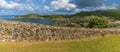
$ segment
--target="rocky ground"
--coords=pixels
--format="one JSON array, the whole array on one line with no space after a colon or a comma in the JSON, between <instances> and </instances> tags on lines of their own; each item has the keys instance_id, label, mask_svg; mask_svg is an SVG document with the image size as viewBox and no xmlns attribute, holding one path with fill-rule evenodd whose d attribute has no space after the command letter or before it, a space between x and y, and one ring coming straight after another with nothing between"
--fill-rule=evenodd
<instances>
[{"instance_id":1,"label":"rocky ground","mask_svg":"<svg viewBox=\"0 0 120 52\"><path fill-rule=\"evenodd\" d=\"M58 27L50 26L39 24L28 22L22 22L14 21L0 20L0 41L49 41L58 40L73 39L86 38L88 37L101 36L115 34L120 34L120 30L119 28L115 29L116 28L102 29L89 29L83 28L67 27Z\"/></svg>"}]
</instances>

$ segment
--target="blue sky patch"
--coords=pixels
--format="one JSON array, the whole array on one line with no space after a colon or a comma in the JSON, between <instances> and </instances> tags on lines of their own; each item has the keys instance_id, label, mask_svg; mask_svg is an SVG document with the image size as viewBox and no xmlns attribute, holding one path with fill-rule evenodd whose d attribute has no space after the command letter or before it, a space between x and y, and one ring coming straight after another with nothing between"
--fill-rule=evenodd
<instances>
[{"instance_id":1,"label":"blue sky patch","mask_svg":"<svg viewBox=\"0 0 120 52\"><path fill-rule=\"evenodd\" d=\"M76 13L82 11L87 11L102 10L117 9L119 9L120 7L120 0L0 0L1 4L0 2L0 15L20 15L32 13L37 14L43 15L58 14L71 14Z\"/></svg>"}]
</instances>

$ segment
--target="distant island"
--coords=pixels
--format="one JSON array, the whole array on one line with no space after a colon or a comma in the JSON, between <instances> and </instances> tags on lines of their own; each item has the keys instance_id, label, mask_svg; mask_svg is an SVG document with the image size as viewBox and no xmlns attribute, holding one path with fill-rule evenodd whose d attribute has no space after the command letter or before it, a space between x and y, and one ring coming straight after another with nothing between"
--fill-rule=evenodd
<instances>
[{"instance_id":1,"label":"distant island","mask_svg":"<svg viewBox=\"0 0 120 52\"><path fill-rule=\"evenodd\" d=\"M38 14L25 14L27 15L23 15L15 16L15 18L42 18L54 20L63 20L65 17L62 15L52 15L46 16L42 16Z\"/></svg>"},{"instance_id":2,"label":"distant island","mask_svg":"<svg viewBox=\"0 0 120 52\"><path fill-rule=\"evenodd\" d=\"M27 14L25 15L15 16L15 18L42 18L40 15L36 14Z\"/></svg>"}]
</instances>

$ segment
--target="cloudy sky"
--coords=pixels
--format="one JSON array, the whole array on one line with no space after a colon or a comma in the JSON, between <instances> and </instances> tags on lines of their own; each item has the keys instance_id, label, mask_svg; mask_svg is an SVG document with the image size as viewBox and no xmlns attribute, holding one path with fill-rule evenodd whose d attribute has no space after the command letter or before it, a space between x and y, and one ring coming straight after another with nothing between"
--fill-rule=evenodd
<instances>
[{"instance_id":1,"label":"cloudy sky","mask_svg":"<svg viewBox=\"0 0 120 52\"><path fill-rule=\"evenodd\" d=\"M1 4L0 2L0 15L20 15L24 14L35 13L43 15L56 14L71 14L76 13L82 11L87 11L102 10L117 9L119 9L120 7L120 0L0 0Z\"/></svg>"}]
</instances>

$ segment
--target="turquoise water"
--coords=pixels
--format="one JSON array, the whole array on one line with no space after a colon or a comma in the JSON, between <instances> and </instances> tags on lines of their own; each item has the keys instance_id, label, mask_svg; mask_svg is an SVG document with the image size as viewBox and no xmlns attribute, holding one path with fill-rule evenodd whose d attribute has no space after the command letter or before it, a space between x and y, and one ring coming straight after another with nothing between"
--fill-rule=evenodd
<instances>
[{"instance_id":1,"label":"turquoise water","mask_svg":"<svg viewBox=\"0 0 120 52\"><path fill-rule=\"evenodd\" d=\"M8 20L17 21L30 22L42 24L46 24L51 25L55 24L56 21L55 20L45 19L32 18L14 18L15 15L2 15L1 17L0 15L0 20Z\"/></svg>"}]
</instances>

